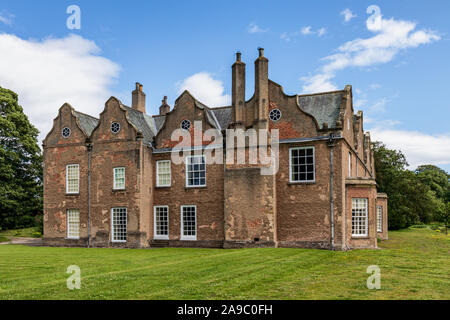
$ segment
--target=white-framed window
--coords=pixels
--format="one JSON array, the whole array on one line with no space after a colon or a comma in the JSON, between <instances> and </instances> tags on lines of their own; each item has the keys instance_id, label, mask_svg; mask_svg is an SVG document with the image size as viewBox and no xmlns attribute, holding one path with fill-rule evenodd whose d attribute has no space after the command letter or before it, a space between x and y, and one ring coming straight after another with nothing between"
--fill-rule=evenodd
<instances>
[{"instance_id":1,"label":"white-framed window","mask_svg":"<svg viewBox=\"0 0 450 320\"><path fill-rule=\"evenodd\" d=\"M171 185L171 161L169 160L162 160L156 162L157 178L156 177L157 187L170 187Z\"/></svg>"},{"instance_id":2,"label":"white-framed window","mask_svg":"<svg viewBox=\"0 0 450 320\"><path fill-rule=\"evenodd\" d=\"M169 207L167 206L155 206L154 209L154 238L157 239L169 239Z\"/></svg>"},{"instance_id":3,"label":"white-framed window","mask_svg":"<svg viewBox=\"0 0 450 320\"><path fill-rule=\"evenodd\" d=\"M349 152L348 157L348 176L351 177L352 175L352 156L351 152Z\"/></svg>"},{"instance_id":4,"label":"white-framed window","mask_svg":"<svg viewBox=\"0 0 450 320\"><path fill-rule=\"evenodd\" d=\"M125 188L125 167L120 167L112 169L114 170L113 175L114 175L113 182L113 189L116 190L124 190Z\"/></svg>"},{"instance_id":5,"label":"white-framed window","mask_svg":"<svg viewBox=\"0 0 450 320\"><path fill-rule=\"evenodd\" d=\"M78 194L79 192L79 165L77 164L66 165L66 193L69 194Z\"/></svg>"},{"instance_id":6,"label":"white-framed window","mask_svg":"<svg viewBox=\"0 0 450 320\"><path fill-rule=\"evenodd\" d=\"M71 209L67 210L67 238L70 239L79 239L80 235L80 211L76 209Z\"/></svg>"},{"instance_id":7,"label":"white-framed window","mask_svg":"<svg viewBox=\"0 0 450 320\"><path fill-rule=\"evenodd\" d=\"M113 122L111 125L111 132L115 134L118 134L116 133L120 132L121 127L119 123L117 122Z\"/></svg>"},{"instance_id":8,"label":"white-framed window","mask_svg":"<svg viewBox=\"0 0 450 320\"><path fill-rule=\"evenodd\" d=\"M364 237L368 236L368 198L352 198L352 237Z\"/></svg>"},{"instance_id":9,"label":"white-framed window","mask_svg":"<svg viewBox=\"0 0 450 320\"><path fill-rule=\"evenodd\" d=\"M66 127L62 129L62 134L63 138L67 139L68 138L70 137L71 132L70 128Z\"/></svg>"},{"instance_id":10,"label":"white-framed window","mask_svg":"<svg viewBox=\"0 0 450 320\"><path fill-rule=\"evenodd\" d=\"M381 206L377 206L377 232L382 232L383 226L382 228L383 216L383 207Z\"/></svg>"},{"instance_id":11,"label":"white-framed window","mask_svg":"<svg viewBox=\"0 0 450 320\"><path fill-rule=\"evenodd\" d=\"M111 241L114 242L126 242L127 240L127 208L123 207L119 207L117 208L112 208L111 213Z\"/></svg>"},{"instance_id":12,"label":"white-framed window","mask_svg":"<svg viewBox=\"0 0 450 320\"><path fill-rule=\"evenodd\" d=\"M206 164L204 155L200 155L198 156L186 156L186 187L206 187Z\"/></svg>"},{"instance_id":13,"label":"white-framed window","mask_svg":"<svg viewBox=\"0 0 450 320\"><path fill-rule=\"evenodd\" d=\"M297 147L290 149L290 182L315 182L315 147Z\"/></svg>"},{"instance_id":14,"label":"white-framed window","mask_svg":"<svg viewBox=\"0 0 450 320\"><path fill-rule=\"evenodd\" d=\"M181 240L195 240L197 239L197 235L196 231L197 227L196 214L196 206L194 205L184 205L182 206L181 207Z\"/></svg>"}]
</instances>

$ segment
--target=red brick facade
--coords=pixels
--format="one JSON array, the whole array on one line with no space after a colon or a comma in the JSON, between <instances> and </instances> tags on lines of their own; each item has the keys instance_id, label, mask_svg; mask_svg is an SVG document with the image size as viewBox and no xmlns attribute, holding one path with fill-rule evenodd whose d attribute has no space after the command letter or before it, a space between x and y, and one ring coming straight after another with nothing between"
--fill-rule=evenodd
<instances>
[{"instance_id":1,"label":"red brick facade","mask_svg":"<svg viewBox=\"0 0 450 320\"><path fill-rule=\"evenodd\" d=\"M347 86L344 90L310 95L285 95L281 86L268 79L268 61L261 50L255 64L255 95L245 102L245 65L238 56L233 68L233 88L232 106L212 109L198 101L187 91L180 96L171 111L165 97L158 116L145 115L145 96L139 83L133 93L133 106L129 108L113 97L107 101L99 119L77 112L68 103L61 107L52 129L44 141L44 238L47 245L66 246L122 247L194 246L199 247L305 247L344 250L355 248L377 248L377 236L387 240L387 197L376 190L373 154L368 133L364 133L362 112L354 113L351 87ZM279 144L269 149L269 154L278 151L278 172L273 175L261 174L269 165L261 162L227 163L226 157L228 129L278 130ZM173 136L174 131L187 123L183 134L192 138L190 149L206 154L212 145L218 147L210 155L224 161L204 165L206 172L203 180L203 166L175 162L172 155L180 153L176 148L180 140ZM225 136L222 141L200 136L207 131ZM77 175L68 174L67 165L78 165ZM381 210L381 232L377 226L377 210ZM69 192L68 184L77 186L78 192ZM251 151L247 141L244 150L247 157ZM157 172L158 165L165 165L166 171ZM167 179L163 186L158 185L158 179ZM188 168L202 172L189 173Z\"/></svg>"}]
</instances>

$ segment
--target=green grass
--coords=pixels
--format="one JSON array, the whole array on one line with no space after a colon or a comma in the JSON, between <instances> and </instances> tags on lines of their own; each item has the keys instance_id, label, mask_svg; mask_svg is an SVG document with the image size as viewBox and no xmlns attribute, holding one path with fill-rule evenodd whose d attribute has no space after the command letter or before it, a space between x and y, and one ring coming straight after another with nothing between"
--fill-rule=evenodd
<instances>
[{"instance_id":1,"label":"green grass","mask_svg":"<svg viewBox=\"0 0 450 320\"><path fill-rule=\"evenodd\" d=\"M114 249L54 248L0 245L0 299L450 299L450 237L427 228L390 232L390 240L380 242L381 250L355 250L347 252L301 249L248 249L236 250L171 248L146 250ZM68 290L66 286L66 270L69 265L77 265L81 268L82 284L81 290ZM366 268L370 265L378 265L381 269L381 290L369 290L366 286Z\"/></svg>"},{"instance_id":2,"label":"green grass","mask_svg":"<svg viewBox=\"0 0 450 320\"><path fill-rule=\"evenodd\" d=\"M0 237L8 238L9 239L15 237L20 237L31 238L35 237L35 233L39 231L37 227L29 227L31 228L27 228L12 230L6 230L0 231Z\"/></svg>"},{"instance_id":3,"label":"green grass","mask_svg":"<svg viewBox=\"0 0 450 320\"><path fill-rule=\"evenodd\" d=\"M10 240L8 238L1 236L0 237L0 243L4 242L8 242Z\"/></svg>"}]
</instances>

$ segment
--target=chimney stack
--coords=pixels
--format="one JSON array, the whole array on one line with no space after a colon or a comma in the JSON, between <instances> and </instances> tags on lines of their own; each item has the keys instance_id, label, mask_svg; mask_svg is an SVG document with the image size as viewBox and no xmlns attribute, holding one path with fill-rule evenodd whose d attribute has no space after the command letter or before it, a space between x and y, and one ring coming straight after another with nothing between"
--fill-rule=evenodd
<instances>
[{"instance_id":1,"label":"chimney stack","mask_svg":"<svg viewBox=\"0 0 450 320\"><path fill-rule=\"evenodd\" d=\"M136 84L136 88L132 93L132 108L143 113L145 113L145 102L146 96L144 92L143 91L143 85L137 82Z\"/></svg>"},{"instance_id":2,"label":"chimney stack","mask_svg":"<svg viewBox=\"0 0 450 320\"><path fill-rule=\"evenodd\" d=\"M165 115L170 112L170 107L167 102L167 96L164 96L164 99L162 100L162 104L159 109L159 114L161 115Z\"/></svg>"},{"instance_id":3,"label":"chimney stack","mask_svg":"<svg viewBox=\"0 0 450 320\"><path fill-rule=\"evenodd\" d=\"M258 128L262 129L265 128L267 129L268 109L269 102L268 81L268 59L264 57L264 48L258 48L259 53L259 57L255 60L255 112L254 119L255 123L258 123Z\"/></svg>"},{"instance_id":4,"label":"chimney stack","mask_svg":"<svg viewBox=\"0 0 450 320\"><path fill-rule=\"evenodd\" d=\"M245 70L246 66L245 63L241 62L241 53L237 51L236 56L236 61L232 67L232 124L235 128L243 126L244 120L245 92Z\"/></svg>"}]
</instances>

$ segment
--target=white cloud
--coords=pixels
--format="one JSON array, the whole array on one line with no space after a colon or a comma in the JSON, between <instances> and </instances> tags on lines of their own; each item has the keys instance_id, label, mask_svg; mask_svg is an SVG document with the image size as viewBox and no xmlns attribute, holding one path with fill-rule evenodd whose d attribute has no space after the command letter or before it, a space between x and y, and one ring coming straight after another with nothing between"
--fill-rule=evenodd
<instances>
[{"instance_id":1,"label":"white cloud","mask_svg":"<svg viewBox=\"0 0 450 320\"><path fill-rule=\"evenodd\" d=\"M231 96L227 94L224 94L224 87L222 81L213 79L212 74L205 72L199 72L185 79L177 85L179 94L186 90L188 90L196 99L210 107L218 107L228 105L231 103Z\"/></svg>"},{"instance_id":2,"label":"white cloud","mask_svg":"<svg viewBox=\"0 0 450 320\"><path fill-rule=\"evenodd\" d=\"M0 82L1 86L17 92L19 96L19 102L32 122L40 131L39 139L42 140L50 130L59 108L66 102L70 103L76 110L96 116L103 110L104 104L111 94L109 88L119 73L119 66L113 62L98 55L100 50L94 42L77 35L72 35L58 39L50 38L40 41L24 40L14 35L6 34L0 34Z\"/></svg>"},{"instance_id":3,"label":"white cloud","mask_svg":"<svg viewBox=\"0 0 450 320\"><path fill-rule=\"evenodd\" d=\"M340 12L342 13L340 13L343 17L344 15L344 20L345 22L349 22L352 19L358 16L356 15L348 8L347 8Z\"/></svg>"},{"instance_id":4,"label":"white cloud","mask_svg":"<svg viewBox=\"0 0 450 320\"><path fill-rule=\"evenodd\" d=\"M247 29L250 34L259 33L264 33L268 31L267 29L263 29L256 24L255 23L251 23L248 27L248 29Z\"/></svg>"},{"instance_id":5,"label":"white cloud","mask_svg":"<svg viewBox=\"0 0 450 320\"><path fill-rule=\"evenodd\" d=\"M359 100L355 100L354 105L356 108L360 108L365 105L366 105L368 101L365 99L357 99Z\"/></svg>"},{"instance_id":6,"label":"white cloud","mask_svg":"<svg viewBox=\"0 0 450 320\"><path fill-rule=\"evenodd\" d=\"M317 31L318 36L320 37L326 34L326 28L323 27L321 28Z\"/></svg>"},{"instance_id":7,"label":"white cloud","mask_svg":"<svg viewBox=\"0 0 450 320\"><path fill-rule=\"evenodd\" d=\"M313 28L310 26L306 26L301 29L301 33L304 35L308 35L313 33L311 29Z\"/></svg>"},{"instance_id":8,"label":"white cloud","mask_svg":"<svg viewBox=\"0 0 450 320\"><path fill-rule=\"evenodd\" d=\"M285 32L281 34L280 38L288 42L291 41L291 37L288 35L289 34Z\"/></svg>"},{"instance_id":9,"label":"white cloud","mask_svg":"<svg viewBox=\"0 0 450 320\"><path fill-rule=\"evenodd\" d=\"M0 14L0 22L5 24L8 25L12 25L13 21L14 15L10 14Z\"/></svg>"},{"instance_id":10,"label":"white cloud","mask_svg":"<svg viewBox=\"0 0 450 320\"><path fill-rule=\"evenodd\" d=\"M392 128L387 128L379 126L374 128L370 131L372 141L381 141L387 145L391 149L401 150L405 155L411 169L415 169L417 166L425 164L444 165L450 165L450 133L448 133L437 135L431 135L415 131L399 130Z\"/></svg>"},{"instance_id":11,"label":"white cloud","mask_svg":"<svg viewBox=\"0 0 450 320\"><path fill-rule=\"evenodd\" d=\"M319 74L301 79L306 82L302 89L307 93L312 89L323 91L331 87L336 87L331 81L335 76L336 72L351 67L369 67L377 64L388 63L401 51L440 40L440 37L435 32L427 30L415 30L417 24L409 21L390 19L384 19L378 6L369 6L366 13L373 14L367 19L366 26L369 31L376 34L372 37L365 39L358 38L354 40L346 42L338 48L336 53L321 59L326 62L319 71Z\"/></svg>"},{"instance_id":12,"label":"white cloud","mask_svg":"<svg viewBox=\"0 0 450 320\"><path fill-rule=\"evenodd\" d=\"M382 87L381 85L377 83L374 83L369 86L371 88L369 89L376 90Z\"/></svg>"},{"instance_id":13,"label":"white cloud","mask_svg":"<svg viewBox=\"0 0 450 320\"><path fill-rule=\"evenodd\" d=\"M368 110L373 113L380 112L384 112L386 108L386 106L389 101L387 98L382 98L374 103L374 104L370 106Z\"/></svg>"}]
</instances>

